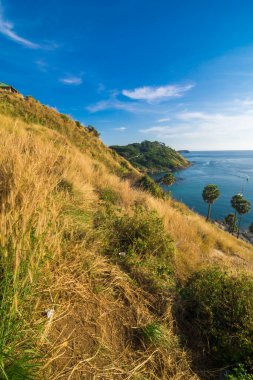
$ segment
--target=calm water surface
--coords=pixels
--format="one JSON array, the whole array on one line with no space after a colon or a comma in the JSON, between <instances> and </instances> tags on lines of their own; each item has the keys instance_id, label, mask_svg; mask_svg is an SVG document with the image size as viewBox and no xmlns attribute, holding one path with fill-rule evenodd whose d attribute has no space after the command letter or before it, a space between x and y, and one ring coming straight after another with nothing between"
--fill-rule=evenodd
<instances>
[{"instance_id":1,"label":"calm water surface","mask_svg":"<svg viewBox=\"0 0 253 380\"><path fill-rule=\"evenodd\" d=\"M177 200L181 201L200 214L206 215L207 206L202 199L202 189L208 184L217 184L221 190L221 195L212 208L212 219L222 220L228 213L233 211L230 205L230 200L233 195L239 192L244 194L245 198L251 201L253 208L253 151L216 151L214 152L193 152L183 155L194 164L189 168L176 173L177 183L170 187L172 195ZM242 222L242 227L247 228L253 220L253 211L243 217ZM163 188L168 189L168 187Z\"/></svg>"}]
</instances>

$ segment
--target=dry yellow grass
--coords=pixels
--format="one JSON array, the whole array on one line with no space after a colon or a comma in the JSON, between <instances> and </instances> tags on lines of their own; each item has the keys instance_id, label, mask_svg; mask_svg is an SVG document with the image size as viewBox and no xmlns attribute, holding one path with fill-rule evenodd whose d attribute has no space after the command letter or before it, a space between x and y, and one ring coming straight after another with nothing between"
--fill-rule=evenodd
<instances>
[{"instance_id":1,"label":"dry yellow grass","mask_svg":"<svg viewBox=\"0 0 253 380\"><path fill-rule=\"evenodd\" d=\"M193 271L209 264L213 264L217 263L221 266L235 270L243 269L252 272L253 268L253 263L252 246L242 241L223 231L214 224L206 222L203 217L192 212L185 206L181 205L177 202L173 201L162 201L149 197L147 204L149 205L150 209L155 209L160 216L164 218L164 223L176 244L177 250L176 261L177 273L179 277L184 279ZM217 262L217 255L213 254L218 250L223 253Z\"/></svg>"},{"instance_id":2,"label":"dry yellow grass","mask_svg":"<svg viewBox=\"0 0 253 380\"><path fill-rule=\"evenodd\" d=\"M13 261L13 278L16 285L11 307L18 313L22 290L30 284L34 284L29 299L33 312L28 317L27 323L38 348L44 355L43 366L40 373L41 378L50 380L63 379L133 379L137 380L152 379L162 380L197 379L197 375L192 372L188 353L184 351L174 331L169 297L165 301L166 306L160 316L156 311L157 300L155 294L142 290L118 265L101 255L102 237L93 227L93 215L101 205L100 192L104 189L110 188L118 195L117 207L125 212L131 213L134 205L142 204L147 210L156 210L159 216L163 218L165 228L174 240L176 248L175 270L178 277L183 280L193 271L211 263L215 263L235 271L240 270L252 271L252 247L222 231L176 202L155 199L150 194L132 188L130 180L123 180L113 173L118 167L110 153L102 152L107 158L105 164L95 159L97 146L103 150L101 143L94 139L92 148L82 152L61 134L42 126L28 124L5 116L0 116L0 194L1 206L0 235L3 251L8 255L8 242L11 235L15 247ZM167 328L167 343L165 347L135 346L133 337L135 329L157 320ZM44 312L49 309L54 311L48 320Z\"/></svg>"}]
</instances>

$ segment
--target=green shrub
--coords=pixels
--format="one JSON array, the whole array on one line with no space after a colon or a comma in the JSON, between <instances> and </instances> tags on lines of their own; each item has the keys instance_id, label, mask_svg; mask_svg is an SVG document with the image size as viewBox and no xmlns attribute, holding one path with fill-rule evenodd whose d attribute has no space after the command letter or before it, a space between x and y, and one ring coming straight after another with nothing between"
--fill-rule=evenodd
<instances>
[{"instance_id":1,"label":"green shrub","mask_svg":"<svg viewBox=\"0 0 253 380\"><path fill-rule=\"evenodd\" d=\"M133 214L123 214L110 203L105 203L96 214L94 219L95 229L100 235L100 239L103 244L103 251L107 255L115 262L120 263L121 267L125 271L143 288L156 293L158 291L168 293L169 289L174 288L174 273L173 269L174 251L174 245L171 238L164 229L163 220L157 216L156 212L151 212L139 206L134 207Z\"/></svg>"},{"instance_id":2,"label":"green shrub","mask_svg":"<svg viewBox=\"0 0 253 380\"><path fill-rule=\"evenodd\" d=\"M242 364L240 364L237 368L233 369L230 373L226 375L225 379L228 380L253 380L253 374L249 374Z\"/></svg>"},{"instance_id":3,"label":"green shrub","mask_svg":"<svg viewBox=\"0 0 253 380\"><path fill-rule=\"evenodd\" d=\"M92 133L94 136L99 137L100 135L100 134L94 126L90 125L88 125L87 128L88 132Z\"/></svg>"},{"instance_id":4,"label":"green shrub","mask_svg":"<svg viewBox=\"0 0 253 380\"><path fill-rule=\"evenodd\" d=\"M133 215L115 215L110 220L108 241L107 252L112 252L116 254L122 251L130 255L134 253L142 256L153 255L158 257L163 255L170 257L173 251L172 241L169 235L164 230L163 220L157 216L156 212L152 211L148 211L141 207L137 207Z\"/></svg>"},{"instance_id":5,"label":"green shrub","mask_svg":"<svg viewBox=\"0 0 253 380\"><path fill-rule=\"evenodd\" d=\"M76 120L75 123L78 128L82 128L82 125L80 121Z\"/></svg>"},{"instance_id":6,"label":"green shrub","mask_svg":"<svg viewBox=\"0 0 253 380\"><path fill-rule=\"evenodd\" d=\"M165 192L161 189L159 185L151 178L147 175L145 175L135 184L139 187L144 190L149 192L154 196L158 198L165 198L166 196Z\"/></svg>"},{"instance_id":7,"label":"green shrub","mask_svg":"<svg viewBox=\"0 0 253 380\"><path fill-rule=\"evenodd\" d=\"M237 232L238 229L237 224L237 219L236 215L235 215L231 213L227 215L224 219L225 224L228 226L229 232Z\"/></svg>"},{"instance_id":8,"label":"green shrub","mask_svg":"<svg viewBox=\"0 0 253 380\"><path fill-rule=\"evenodd\" d=\"M211 268L194 273L189 279L181 291L181 299L183 307L183 322L190 336L195 336L195 340L194 345L204 351L217 361L219 365L231 365L236 366L241 363L253 371L253 279L247 275L234 276L215 268Z\"/></svg>"},{"instance_id":9,"label":"green shrub","mask_svg":"<svg viewBox=\"0 0 253 380\"><path fill-rule=\"evenodd\" d=\"M109 203L116 204L118 202L119 198L118 194L111 188L107 187L100 191L100 199L106 202L111 202Z\"/></svg>"},{"instance_id":10,"label":"green shrub","mask_svg":"<svg viewBox=\"0 0 253 380\"><path fill-rule=\"evenodd\" d=\"M160 180L159 182L167 186L170 186L176 182L176 178L174 174L172 173L166 173Z\"/></svg>"}]
</instances>

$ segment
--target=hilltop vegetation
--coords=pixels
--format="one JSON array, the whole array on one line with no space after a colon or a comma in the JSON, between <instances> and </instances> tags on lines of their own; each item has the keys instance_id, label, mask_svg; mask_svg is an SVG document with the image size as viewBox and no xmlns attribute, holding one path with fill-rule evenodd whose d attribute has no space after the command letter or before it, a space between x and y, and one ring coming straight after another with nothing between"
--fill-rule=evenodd
<instances>
[{"instance_id":1,"label":"hilltop vegetation","mask_svg":"<svg viewBox=\"0 0 253 380\"><path fill-rule=\"evenodd\" d=\"M167 146L163 143L157 142L144 141L140 143L129 144L125 146L121 146L115 145L110 147L114 150L120 155L129 161L133 166L142 171L147 172L165 172L169 170L175 170L185 168L189 166L189 162L182 156L178 152Z\"/></svg>"},{"instance_id":2,"label":"hilltop vegetation","mask_svg":"<svg viewBox=\"0 0 253 380\"><path fill-rule=\"evenodd\" d=\"M51 114L59 121L62 116L32 100L28 113L26 100L14 95L1 94L5 110L0 116L0 274L0 379L80 380L84 379L183 380L217 378L227 370L235 368L231 374L252 372L252 325L249 317L252 313L252 286L253 250L251 246L212 225L180 203L145 191L145 185L137 189L136 182L144 177L122 158L105 147L99 138L85 129L80 131L74 121L64 120L58 126L52 123ZM33 122L24 120L42 109L46 116ZM48 117L50 121L48 127L44 119Z\"/></svg>"}]
</instances>

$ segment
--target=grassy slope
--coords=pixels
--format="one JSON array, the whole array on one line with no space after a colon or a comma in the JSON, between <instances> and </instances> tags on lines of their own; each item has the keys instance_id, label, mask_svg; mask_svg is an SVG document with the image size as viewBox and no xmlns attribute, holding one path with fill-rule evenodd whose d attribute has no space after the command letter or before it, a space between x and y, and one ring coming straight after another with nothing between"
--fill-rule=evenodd
<instances>
[{"instance_id":1,"label":"grassy slope","mask_svg":"<svg viewBox=\"0 0 253 380\"><path fill-rule=\"evenodd\" d=\"M94 134L89 132L87 128L82 127L69 117L67 115L61 114L52 108L43 105L30 96L24 98L21 95L9 94L2 90L0 90L0 114L8 115L23 121L29 124L36 123L58 132L63 138L60 142L60 146L69 142L71 143L82 151L86 153L107 165L108 169L123 177L126 176L138 177L138 173L125 159L118 155L112 150L106 147Z\"/></svg>"},{"instance_id":2,"label":"grassy slope","mask_svg":"<svg viewBox=\"0 0 253 380\"><path fill-rule=\"evenodd\" d=\"M173 170L181 169L189 166L189 162L182 156L177 152L164 144L157 142L144 141L141 143L137 143L129 144L125 146L112 146L111 148L115 150L119 154L123 157L130 161L133 166L142 171L157 172L167 171L168 169Z\"/></svg>"},{"instance_id":3,"label":"grassy slope","mask_svg":"<svg viewBox=\"0 0 253 380\"><path fill-rule=\"evenodd\" d=\"M85 148L77 145L64 131L24 122L19 119L0 115L0 180L1 222L0 226L1 246L1 316L0 332L1 336L0 363L1 377L14 378L13 373L29 372L27 364L42 362L41 366L31 378L52 379L198 379L197 375L192 372L189 355L181 346L173 325L171 310L173 294L173 279L183 281L196 269L214 263L233 271L252 271L252 247L236 239L208 223L181 204L175 202L155 199L149 194L132 188L130 180L119 176L122 161L111 153L100 141L89 134L85 135ZM151 237L143 247L144 240L136 239L131 244L128 257L122 259L118 254L121 247L118 239L124 227L132 240L131 230L147 229ZM163 240L163 235L169 234L168 249L174 254L169 265L153 244L158 232L151 233L159 221L148 216L154 209L162 220L162 235L158 238ZM143 226L134 209L141 206L148 224ZM52 310L50 318L46 318L45 311ZM137 256L132 250L134 244L135 250L141 253ZM33 359L39 354L41 359Z\"/></svg>"}]
</instances>

